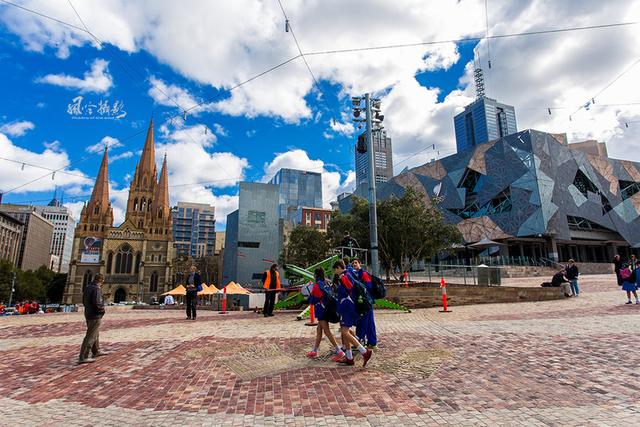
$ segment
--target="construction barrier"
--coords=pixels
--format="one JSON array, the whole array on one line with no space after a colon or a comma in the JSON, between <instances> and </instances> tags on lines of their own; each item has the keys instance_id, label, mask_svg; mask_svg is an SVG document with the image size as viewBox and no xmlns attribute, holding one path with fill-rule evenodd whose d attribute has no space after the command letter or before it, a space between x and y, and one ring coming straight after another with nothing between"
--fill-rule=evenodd
<instances>
[{"instance_id":1,"label":"construction barrier","mask_svg":"<svg viewBox=\"0 0 640 427\"><path fill-rule=\"evenodd\" d=\"M227 314L226 307L227 309L227 289L226 285L223 289L222 309L223 310L218 313L220 314Z\"/></svg>"},{"instance_id":2,"label":"construction barrier","mask_svg":"<svg viewBox=\"0 0 640 427\"><path fill-rule=\"evenodd\" d=\"M444 278L442 277L440 282L441 286L442 294L443 306L443 310L439 311L442 312L447 313L452 311L448 310L447 297L446 286L446 282Z\"/></svg>"}]
</instances>

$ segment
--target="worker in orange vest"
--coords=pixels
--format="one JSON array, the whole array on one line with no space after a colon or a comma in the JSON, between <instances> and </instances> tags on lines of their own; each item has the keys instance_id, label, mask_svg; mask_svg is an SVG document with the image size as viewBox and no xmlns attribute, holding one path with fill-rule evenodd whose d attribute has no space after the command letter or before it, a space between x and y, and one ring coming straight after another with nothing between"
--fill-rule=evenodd
<instances>
[{"instance_id":1,"label":"worker in orange vest","mask_svg":"<svg viewBox=\"0 0 640 427\"><path fill-rule=\"evenodd\" d=\"M281 284L278 271L277 272L278 265L275 263L271 265L270 269L264 272L262 278L263 286L265 290L265 302L263 311L264 317L273 316L273 312L275 303L276 293L280 291L281 287Z\"/></svg>"}]
</instances>

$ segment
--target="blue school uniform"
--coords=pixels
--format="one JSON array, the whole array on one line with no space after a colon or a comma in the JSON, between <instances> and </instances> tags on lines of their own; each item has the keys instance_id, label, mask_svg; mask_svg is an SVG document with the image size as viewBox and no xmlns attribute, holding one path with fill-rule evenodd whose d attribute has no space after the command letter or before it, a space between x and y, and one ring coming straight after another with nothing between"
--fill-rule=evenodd
<instances>
[{"instance_id":1,"label":"blue school uniform","mask_svg":"<svg viewBox=\"0 0 640 427\"><path fill-rule=\"evenodd\" d=\"M338 302L337 311L341 318L340 325L349 328L354 326L358 318L355 308L355 305L353 299L353 284L347 273L342 273L339 277L337 290Z\"/></svg>"},{"instance_id":2,"label":"blue school uniform","mask_svg":"<svg viewBox=\"0 0 640 427\"><path fill-rule=\"evenodd\" d=\"M314 313L317 320L321 321L325 320L325 316L326 312L325 307L325 296L329 292L324 281L320 280L315 283L309 296L309 302L314 305Z\"/></svg>"},{"instance_id":3,"label":"blue school uniform","mask_svg":"<svg viewBox=\"0 0 640 427\"><path fill-rule=\"evenodd\" d=\"M638 287L636 283L638 274L637 274L636 270L632 270L631 274L629 278L623 280L622 286L622 290L625 291L631 291L631 292L635 291L639 288Z\"/></svg>"},{"instance_id":4,"label":"blue school uniform","mask_svg":"<svg viewBox=\"0 0 640 427\"><path fill-rule=\"evenodd\" d=\"M377 337L373 309L359 318L356 323L356 335L360 341L366 341L367 345L373 346L377 345ZM354 271L357 279L364 284L373 301L373 296L371 295L372 279L368 272L363 269Z\"/></svg>"}]
</instances>

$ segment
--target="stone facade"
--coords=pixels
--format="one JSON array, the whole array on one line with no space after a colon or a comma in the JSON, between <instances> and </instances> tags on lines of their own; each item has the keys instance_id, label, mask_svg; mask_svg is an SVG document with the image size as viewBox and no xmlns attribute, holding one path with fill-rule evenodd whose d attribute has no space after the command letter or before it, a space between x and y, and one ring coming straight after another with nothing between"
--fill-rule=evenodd
<instances>
[{"instance_id":1,"label":"stone facade","mask_svg":"<svg viewBox=\"0 0 640 427\"><path fill-rule=\"evenodd\" d=\"M3 212L0 212L0 260L6 260L10 262L15 266L17 263L18 255L20 246L23 223L9 215Z\"/></svg>"},{"instance_id":2,"label":"stone facade","mask_svg":"<svg viewBox=\"0 0 640 427\"><path fill-rule=\"evenodd\" d=\"M21 240L16 265L24 271L29 270L35 270L42 266L50 268L50 247L54 230L54 225L38 213L33 206L26 205L0 204L0 211L4 212L23 223L24 225L21 235Z\"/></svg>"},{"instance_id":3,"label":"stone facade","mask_svg":"<svg viewBox=\"0 0 640 427\"><path fill-rule=\"evenodd\" d=\"M67 304L81 302L83 289L97 272L106 276L103 291L104 300L109 302L136 301L148 302L159 299L160 295L173 287L172 261L173 251L172 219L169 204L167 160L165 156L159 180L156 170L153 125L151 121L142 154L131 183L125 221L117 227L113 227L113 214L108 191L108 155L105 151L91 199L83 208L80 220L75 232L73 254L64 300ZM93 249L88 248L93 242Z\"/></svg>"}]
</instances>

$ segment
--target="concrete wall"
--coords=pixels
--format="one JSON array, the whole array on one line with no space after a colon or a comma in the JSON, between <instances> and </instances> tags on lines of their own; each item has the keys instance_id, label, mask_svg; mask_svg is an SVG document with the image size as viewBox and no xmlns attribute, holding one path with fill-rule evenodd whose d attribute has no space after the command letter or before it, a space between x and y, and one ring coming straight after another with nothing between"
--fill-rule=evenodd
<instances>
[{"instance_id":1,"label":"concrete wall","mask_svg":"<svg viewBox=\"0 0 640 427\"><path fill-rule=\"evenodd\" d=\"M493 303L530 302L563 299L565 298L560 288L550 288L534 287L530 288L497 286L488 287L479 286L450 285L446 288L449 306ZM387 299L411 308L425 308L442 306L442 296L440 286L424 284L417 285L413 284L408 288L397 286L387 288Z\"/></svg>"}]
</instances>

